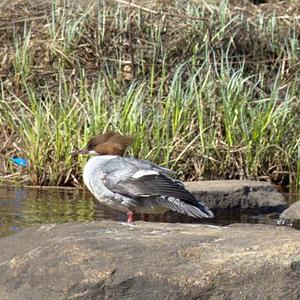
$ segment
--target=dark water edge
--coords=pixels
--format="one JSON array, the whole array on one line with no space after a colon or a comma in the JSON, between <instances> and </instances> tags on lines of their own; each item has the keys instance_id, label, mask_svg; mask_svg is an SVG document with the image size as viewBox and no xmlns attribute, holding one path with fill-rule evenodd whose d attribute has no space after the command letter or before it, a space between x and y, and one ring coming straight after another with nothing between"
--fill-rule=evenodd
<instances>
[{"instance_id":1,"label":"dark water edge","mask_svg":"<svg viewBox=\"0 0 300 300\"><path fill-rule=\"evenodd\" d=\"M93 197L88 191L72 189L44 189L4 186L0 186L0 238L5 236L18 232L24 228L38 224L58 223L62 223L74 221L79 222L106 220L113 220L121 222L125 222L127 218L126 214L106 207L95 201ZM150 215L148 220L153 222L186 223L202 223L218 225L226 225L234 223L259 223L276 225L279 214L257 215L253 215L249 212L243 212L237 211L224 214L217 214L213 220L209 220L197 219L172 212L169 212L163 215ZM289 201L299 200L299 194L292 198ZM137 214L134 220L141 220L141 215Z\"/></svg>"}]
</instances>

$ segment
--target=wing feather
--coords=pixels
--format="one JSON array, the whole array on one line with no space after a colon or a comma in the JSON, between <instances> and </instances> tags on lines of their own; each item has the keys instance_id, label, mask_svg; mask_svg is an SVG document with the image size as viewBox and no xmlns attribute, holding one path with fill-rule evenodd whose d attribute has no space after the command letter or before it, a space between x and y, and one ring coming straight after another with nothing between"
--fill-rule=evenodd
<instances>
[{"instance_id":1,"label":"wing feather","mask_svg":"<svg viewBox=\"0 0 300 300\"><path fill-rule=\"evenodd\" d=\"M174 197L191 204L195 204L198 202L191 193L187 191L184 187L161 173L156 175L147 175L137 178L135 178L132 176L124 180L118 181L118 183L112 185L107 181L105 181L105 185L112 191L132 197L140 197L143 195L155 196L159 196Z\"/></svg>"},{"instance_id":2,"label":"wing feather","mask_svg":"<svg viewBox=\"0 0 300 300\"><path fill-rule=\"evenodd\" d=\"M110 184L109 180L103 183L112 191L134 199L150 197L157 197L157 203L162 206L181 213L194 217L213 217L212 213L203 203L199 201L177 180L172 179L163 174L151 175L145 175L137 178L132 176L115 184Z\"/></svg>"}]
</instances>

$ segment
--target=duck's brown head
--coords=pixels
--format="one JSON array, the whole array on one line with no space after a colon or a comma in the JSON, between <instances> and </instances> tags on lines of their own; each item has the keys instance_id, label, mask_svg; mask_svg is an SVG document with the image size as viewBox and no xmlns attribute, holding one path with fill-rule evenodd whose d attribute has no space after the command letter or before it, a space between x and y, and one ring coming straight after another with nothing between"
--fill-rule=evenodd
<instances>
[{"instance_id":1,"label":"duck's brown head","mask_svg":"<svg viewBox=\"0 0 300 300\"><path fill-rule=\"evenodd\" d=\"M125 151L128 146L132 144L134 140L132 137L119 134L115 132L108 132L103 134L99 134L93 137L89 140L85 149L78 150L73 152L72 155L79 154L83 154L104 155L116 155L123 156Z\"/></svg>"}]
</instances>

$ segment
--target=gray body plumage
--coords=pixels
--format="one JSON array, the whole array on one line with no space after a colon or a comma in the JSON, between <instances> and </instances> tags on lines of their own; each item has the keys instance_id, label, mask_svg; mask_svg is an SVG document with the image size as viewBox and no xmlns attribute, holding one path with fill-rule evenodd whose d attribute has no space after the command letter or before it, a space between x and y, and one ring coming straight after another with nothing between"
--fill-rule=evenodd
<instances>
[{"instance_id":1,"label":"gray body plumage","mask_svg":"<svg viewBox=\"0 0 300 300\"><path fill-rule=\"evenodd\" d=\"M213 217L212 212L202 203L197 200L186 190L181 182L170 177L173 172L170 170L159 166L145 160L141 160L133 158L110 155L101 155L90 158L84 168L83 175L84 182L93 195L97 198L97 200L108 206L120 210L125 211L129 210L144 213L161 213L168 210L172 210L195 217Z\"/></svg>"}]
</instances>

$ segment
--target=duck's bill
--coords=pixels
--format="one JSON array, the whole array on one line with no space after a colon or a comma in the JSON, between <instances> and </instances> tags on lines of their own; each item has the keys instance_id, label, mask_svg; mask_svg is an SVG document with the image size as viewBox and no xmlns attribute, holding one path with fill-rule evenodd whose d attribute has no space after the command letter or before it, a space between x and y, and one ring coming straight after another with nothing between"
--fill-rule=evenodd
<instances>
[{"instance_id":1,"label":"duck's bill","mask_svg":"<svg viewBox=\"0 0 300 300\"><path fill-rule=\"evenodd\" d=\"M87 154L91 153L90 152L89 150L85 149L79 149L81 150L76 150L72 152L71 151L71 155Z\"/></svg>"}]
</instances>

